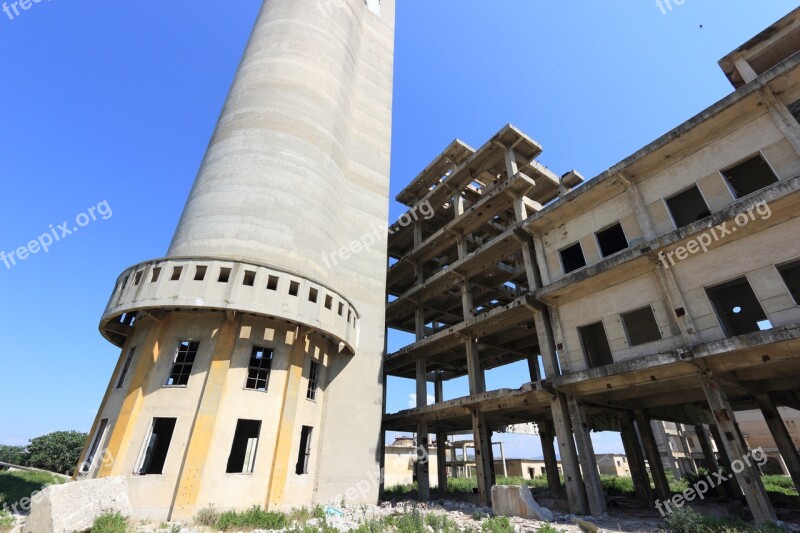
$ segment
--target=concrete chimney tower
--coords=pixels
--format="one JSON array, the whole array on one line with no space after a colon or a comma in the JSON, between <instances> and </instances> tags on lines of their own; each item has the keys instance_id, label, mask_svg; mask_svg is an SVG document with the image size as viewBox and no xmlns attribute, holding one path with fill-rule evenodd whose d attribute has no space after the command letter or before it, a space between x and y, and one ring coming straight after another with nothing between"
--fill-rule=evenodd
<instances>
[{"instance_id":1,"label":"concrete chimney tower","mask_svg":"<svg viewBox=\"0 0 800 533\"><path fill-rule=\"evenodd\" d=\"M394 25L394 0L265 0L166 257L133 266L121 274L100 323L100 332L122 350L82 457L78 477L126 476L136 518L186 520L205 507L244 509L257 505L277 509L343 499L353 503L377 501L381 436L386 250L388 208Z\"/></svg>"}]
</instances>

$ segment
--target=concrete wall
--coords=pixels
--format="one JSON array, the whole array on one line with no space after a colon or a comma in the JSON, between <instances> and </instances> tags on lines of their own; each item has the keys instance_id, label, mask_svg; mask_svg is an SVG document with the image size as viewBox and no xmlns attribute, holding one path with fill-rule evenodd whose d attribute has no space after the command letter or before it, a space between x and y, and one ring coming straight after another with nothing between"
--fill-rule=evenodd
<instances>
[{"instance_id":1,"label":"concrete wall","mask_svg":"<svg viewBox=\"0 0 800 533\"><path fill-rule=\"evenodd\" d=\"M788 245L800 229L800 221L795 219L723 245L706 253L695 254L671 267L702 341L718 340L725 336L705 291L706 287L734 279L744 272L774 327L780 327L800 320L800 313L774 265L797 258L798 252ZM564 349L559 351L562 367L568 371L584 370L587 366L577 328L602 320L615 361L622 361L660 351L667 351L684 344L676 324L672 319L657 274L653 271L635 276L621 284L604 283L605 288L593 291L587 296L563 299L558 306ZM676 229L664 200L696 183L713 213L729 206L735 199L720 171L760 151L781 180L800 174L800 158L767 113L746 117L730 133L710 142L707 146L649 175L637 178L637 184L658 235L670 233ZM544 234L546 265L555 280L563 276L559 250L580 241L588 266L602 261L595 236L596 232L619 220L632 247L642 240L642 231L633 214L632 202L622 188L620 193L606 193L609 198L595 207L580 212ZM663 340L635 347L630 347L619 314L645 306L652 307Z\"/></svg>"}]
</instances>

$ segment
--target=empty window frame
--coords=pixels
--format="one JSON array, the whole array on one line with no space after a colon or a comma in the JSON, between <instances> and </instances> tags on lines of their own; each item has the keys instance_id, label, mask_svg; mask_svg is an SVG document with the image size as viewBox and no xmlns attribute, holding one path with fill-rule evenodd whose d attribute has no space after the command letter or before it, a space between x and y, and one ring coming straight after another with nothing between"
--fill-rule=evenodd
<instances>
[{"instance_id":1,"label":"empty window frame","mask_svg":"<svg viewBox=\"0 0 800 533\"><path fill-rule=\"evenodd\" d=\"M183 267L179 266L175 266L177 267L174 267L172 273L171 280L176 281L180 279L182 273Z\"/></svg>"},{"instance_id":2,"label":"empty window frame","mask_svg":"<svg viewBox=\"0 0 800 533\"><path fill-rule=\"evenodd\" d=\"M169 448L176 424L176 418L154 418L140 458L136 472L141 475L162 475Z\"/></svg>"},{"instance_id":3,"label":"empty window frame","mask_svg":"<svg viewBox=\"0 0 800 533\"><path fill-rule=\"evenodd\" d=\"M161 267L155 267L152 271L151 283L152 282L157 282L160 276L161 271Z\"/></svg>"},{"instance_id":4,"label":"empty window frame","mask_svg":"<svg viewBox=\"0 0 800 533\"><path fill-rule=\"evenodd\" d=\"M88 473L91 469L98 450L104 438L109 419L101 419L99 425L80 469L81 473Z\"/></svg>"},{"instance_id":5,"label":"empty window frame","mask_svg":"<svg viewBox=\"0 0 800 533\"><path fill-rule=\"evenodd\" d=\"M586 266L586 262L580 243L575 243L575 244L561 250L560 253L564 275L583 267Z\"/></svg>"},{"instance_id":6,"label":"empty window frame","mask_svg":"<svg viewBox=\"0 0 800 533\"><path fill-rule=\"evenodd\" d=\"M596 233L596 238L602 257L607 257L625 249L628 248L629 244L620 222L606 229Z\"/></svg>"},{"instance_id":7,"label":"empty window frame","mask_svg":"<svg viewBox=\"0 0 800 533\"><path fill-rule=\"evenodd\" d=\"M197 281L203 281L205 278L207 271L207 266L196 266L196 268L194 280Z\"/></svg>"},{"instance_id":8,"label":"empty window frame","mask_svg":"<svg viewBox=\"0 0 800 533\"><path fill-rule=\"evenodd\" d=\"M179 346L167 381L165 386L186 386L189 379L199 346L199 342L193 341L182 341Z\"/></svg>"},{"instance_id":9,"label":"empty window frame","mask_svg":"<svg viewBox=\"0 0 800 533\"><path fill-rule=\"evenodd\" d=\"M589 325L578 328L579 335L586 360L589 368L595 368L613 363L613 358L602 321Z\"/></svg>"},{"instance_id":10,"label":"empty window frame","mask_svg":"<svg viewBox=\"0 0 800 533\"><path fill-rule=\"evenodd\" d=\"M269 349L254 346L252 351L248 368L248 373L244 389L266 392L268 388L273 356L273 351Z\"/></svg>"},{"instance_id":11,"label":"empty window frame","mask_svg":"<svg viewBox=\"0 0 800 533\"><path fill-rule=\"evenodd\" d=\"M243 285L246 286L251 286L251 287L255 285L256 272L255 271L245 270L243 280Z\"/></svg>"},{"instance_id":12,"label":"empty window frame","mask_svg":"<svg viewBox=\"0 0 800 533\"><path fill-rule=\"evenodd\" d=\"M779 181L776 175L766 160L759 153L721 172L728 183L735 197L738 198L748 195Z\"/></svg>"},{"instance_id":13,"label":"empty window frame","mask_svg":"<svg viewBox=\"0 0 800 533\"><path fill-rule=\"evenodd\" d=\"M318 298L318 290L314 288L310 288L309 290L308 297L308 301L314 303L316 303Z\"/></svg>"},{"instance_id":14,"label":"empty window frame","mask_svg":"<svg viewBox=\"0 0 800 533\"><path fill-rule=\"evenodd\" d=\"M279 277L277 276L269 275L268 278L267 289L269 290L276 291L278 287Z\"/></svg>"},{"instance_id":15,"label":"empty window frame","mask_svg":"<svg viewBox=\"0 0 800 533\"><path fill-rule=\"evenodd\" d=\"M621 314L621 318L626 335L630 346L636 346L650 342L661 340L662 337L651 306L646 307Z\"/></svg>"},{"instance_id":16,"label":"empty window frame","mask_svg":"<svg viewBox=\"0 0 800 533\"><path fill-rule=\"evenodd\" d=\"M309 375L307 393L307 399L312 401L316 399L316 395L318 386L319 370L319 362L311 360L309 367Z\"/></svg>"},{"instance_id":17,"label":"empty window frame","mask_svg":"<svg viewBox=\"0 0 800 533\"><path fill-rule=\"evenodd\" d=\"M123 385L131 364L135 353L135 348L131 348L129 351L119 375L118 380L116 385L116 389L120 389Z\"/></svg>"},{"instance_id":18,"label":"empty window frame","mask_svg":"<svg viewBox=\"0 0 800 533\"><path fill-rule=\"evenodd\" d=\"M743 277L722 284L707 288L706 291L724 331L728 337L746 334L762 330L759 323L767 321L767 317L747 279Z\"/></svg>"},{"instance_id":19,"label":"empty window frame","mask_svg":"<svg viewBox=\"0 0 800 533\"><path fill-rule=\"evenodd\" d=\"M298 458L296 466L296 474L301 475L308 474L311 451L312 436L313 428L309 426L302 426L299 447Z\"/></svg>"},{"instance_id":20,"label":"empty window frame","mask_svg":"<svg viewBox=\"0 0 800 533\"><path fill-rule=\"evenodd\" d=\"M254 470L255 460L261 426L261 421L255 420L238 419L231 450L227 464L226 473L252 474Z\"/></svg>"},{"instance_id":21,"label":"empty window frame","mask_svg":"<svg viewBox=\"0 0 800 533\"><path fill-rule=\"evenodd\" d=\"M221 267L220 270L218 278L218 282L221 283L228 283L230 279L230 276L232 269L228 267Z\"/></svg>"},{"instance_id":22,"label":"empty window frame","mask_svg":"<svg viewBox=\"0 0 800 533\"><path fill-rule=\"evenodd\" d=\"M702 194L697 186L695 185L677 194L666 199L665 202L675 224L678 229L693 223L706 217L710 216L710 210Z\"/></svg>"},{"instance_id":23,"label":"empty window frame","mask_svg":"<svg viewBox=\"0 0 800 533\"><path fill-rule=\"evenodd\" d=\"M289 295L292 296L297 296L299 291L299 282L293 281L290 282L289 291Z\"/></svg>"},{"instance_id":24,"label":"empty window frame","mask_svg":"<svg viewBox=\"0 0 800 533\"><path fill-rule=\"evenodd\" d=\"M800 260L795 261L778 266L777 268L789 291L795 303L796 304L800 305Z\"/></svg>"}]
</instances>

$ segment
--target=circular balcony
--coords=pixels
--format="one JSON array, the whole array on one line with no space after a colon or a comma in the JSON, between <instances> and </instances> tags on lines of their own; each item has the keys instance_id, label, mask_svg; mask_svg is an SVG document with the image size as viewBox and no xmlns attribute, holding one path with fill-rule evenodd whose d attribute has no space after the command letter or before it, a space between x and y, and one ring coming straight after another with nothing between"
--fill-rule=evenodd
<instances>
[{"instance_id":1,"label":"circular balcony","mask_svg":"<svg viewBox=\"0 0 800 533\"><path fill-rule=\"evenodd\" d=\"M131 322L136 313L158 310L170 311L219 310L250 313L270 318L283 319L312 328L349 351L354 353L358 343L358 314L352 304L340 294L326 286L301 276L254 263L212 258L167 258L142 263L129 268L120 275L100 323L100 331L109 341L121 347L132 329Z\"/></svg>"}]
</instances>

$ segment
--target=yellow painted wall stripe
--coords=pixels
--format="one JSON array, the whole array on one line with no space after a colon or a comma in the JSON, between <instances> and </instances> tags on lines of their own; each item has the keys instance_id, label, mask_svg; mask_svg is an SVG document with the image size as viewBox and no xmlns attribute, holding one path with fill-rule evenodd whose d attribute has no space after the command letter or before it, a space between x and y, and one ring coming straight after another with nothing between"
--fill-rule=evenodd
<instances>
[{"instance_id":1,"label":"yellow painted wall stripe","mask_svg":"<svg viewBox=\"0 0 800 533\"><path fill-rule=\"evenodd\" d=\"M78 463L75 468L72 478L74 480L78 478L80 465L86 460L86 455L98 429L100 421L102 418L110 396L115 388L116 382L121 371L130 349L130 345L133 335L130 335L126 340L121 350L121 354L111 377L107 388L96 415ZM98 448L97 453L103 451Z\"/></svg>"},{"instance_id":2,"label":"yellow painted wall stripe","mask_svg":"<svg viewBox=\"0 0 800 533\"><path fill-rule=\"evenodd\" d=\"M222 403L227 384L231 358L239 329L240 318L225 322L220 329L214 353L190 434L178 484L172 506L170 520L190 520L193 516L194 506L198 498L202 482L202 476L212 439L219 409Z\"/></svg>"},{"instance_id":3,"label":"yellow painted wall stripe","mask_svg":"<svg viewBox=\"0 0 800 533\"><path fill-rule=\"evenodd\" d=\"M111 461L102 465L96 477L119 476L122 471L124 460L130 446L131 435L140 412L148 379L161 351L160 334L165 325L169 320L169 314L162 321L148 318L140 319L149 328L134 371L129 388L114 426L107 448Z\"/></svg>"},{"instance_id":4,"label":"yellow painted wall stripe","mask_svg":"<svg viewBox=\"0 0 800 533\"><path fill-rule=\"evenodd\" d=\"M273 460L266 506L271 509L278 508L284 501L286 486L291 460L292 445L295 429L295 422L302 379L302 373L306 356L306 337L309 328L299 328L296 338L290 353L286 382L275 450Z\"/></svg>"}]
</instances>

